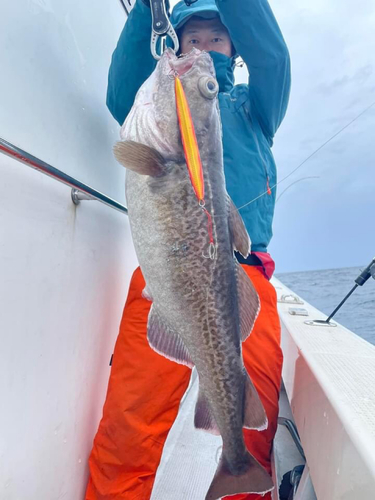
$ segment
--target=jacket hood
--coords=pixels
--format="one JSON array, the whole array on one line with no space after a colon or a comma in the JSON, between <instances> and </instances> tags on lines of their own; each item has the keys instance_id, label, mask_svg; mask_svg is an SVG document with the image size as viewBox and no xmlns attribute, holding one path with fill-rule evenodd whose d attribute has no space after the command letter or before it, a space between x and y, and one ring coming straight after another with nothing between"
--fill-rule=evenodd
<instances>
[{"instance_id":1,"label":"jacket hood","mask_svg":"<svg viewBox=\"0 0 375 500\"><path fill-rule=\"evenodd\" d=\"M173 9L170 20L175 30L179 29L187 22L190 17L194 16L198 16L203 18L210 19L220 16L219 11L216 5L215 0L201 0L197 1L190 6L186 5L184 0L182 0L176 4L176 5Z\"/></svg>"},{"instance_id":2,"label":"jacket hood","mask_svg":"<svg viewBox=\"0 0 375 500\"><path fill-rule=\"evenodd\" d=\"M197 1L190 6L187 6L184 0L181 0L173 9L170 19L171 23L177 32L192 16L198 16L206 19L210 19L221 16L214 0L201 0ZM234 75L235 57L230 58L223 54L216 52L209 52L213 60L220 92L228 91L234 86Z\"/></svg>"}]
</instances>

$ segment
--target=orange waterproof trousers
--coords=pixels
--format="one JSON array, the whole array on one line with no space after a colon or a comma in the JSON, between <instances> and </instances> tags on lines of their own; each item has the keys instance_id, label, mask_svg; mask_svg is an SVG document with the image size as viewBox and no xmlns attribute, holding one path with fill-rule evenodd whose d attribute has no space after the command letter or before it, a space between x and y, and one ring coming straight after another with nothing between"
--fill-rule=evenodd
<instances>
[{"instance_id":1,"label":"orange waterproof trousers","mask_svg":"<svg viewBox=\"0 0 375 500\"><path fill-rule=\"evenodd\" d=\"M179 404L189 384L191 369L173 362L154 352L149 346L146 333L148 314L152 303L141 296L145 283L139 267L133 274L115 348L107 395L100 424L89 460L90 475L85 500L149 500L166 438L178 412ZM244 269L254 284L261 301L261 310L250 337L243 344L244 364L258 392L267 413L269 425L263 432L244 430L245 442L250 452L270 472L270 453L277 426L279 390L281 381L282 353L280 347L280 329L275 290L259 269L253 266L243 265ZM225 498L233 500L271 500L271 495L240 494Z\"/></svg>"}]
</instances>

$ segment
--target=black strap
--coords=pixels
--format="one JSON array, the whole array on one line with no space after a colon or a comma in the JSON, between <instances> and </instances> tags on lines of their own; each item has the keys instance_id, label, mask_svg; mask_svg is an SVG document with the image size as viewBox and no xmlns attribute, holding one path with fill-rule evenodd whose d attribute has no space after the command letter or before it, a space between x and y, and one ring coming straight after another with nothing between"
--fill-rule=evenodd
<instances>
[{"instance_id":1,"label":"black strap","mask_svg":"<svg viewBox=\"0 0 375 500\"><path fill-rule=\"evenodd\" d=\"M243 257L239 252L235 252L235 255L239 263L254 266L262 266L262 262L261 261L258 257L253 254L251 254L246 258Z\"/></svg>"}]
</instances>

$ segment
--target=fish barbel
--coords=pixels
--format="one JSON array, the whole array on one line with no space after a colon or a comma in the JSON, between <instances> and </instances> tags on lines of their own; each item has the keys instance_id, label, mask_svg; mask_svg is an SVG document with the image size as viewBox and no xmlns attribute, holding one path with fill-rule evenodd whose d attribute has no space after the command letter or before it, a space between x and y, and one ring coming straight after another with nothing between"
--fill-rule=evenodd
<instances>
[{"instance_id":1,"label":"fish barbel","mask_svg":"<svg viewBox=\"0 0 375 500\"><path fill-rule=\"evenodd\" d=\"M178 59L172 50L167 49L149 78L138 91L134 104L121 130L121 140L114 148L116 159L127 168L126 183L126 197L132 234L137 255L146 283L144 294L152 303L148 321L148 342L153 349L167 358L197 369L199 376L199 394L195 411L195 427L223 436L223 454L205 500L213 500L236 493L265 493L273 488L272 480L266 471L245 448L242 427L261 430L267 428L267 418L262 403L243 365L241 342L249 336L259 310L259 300L251 282L233 255L235 249L246 257L250 251L250 240L241 217L226 191L223 166L222 133L218 102L218 86L210 54L195 49ZM186 163L176 109L175 76L180 80L189 106L201 159L205 199L198 201Z\"/></svg>"}]
</instances>

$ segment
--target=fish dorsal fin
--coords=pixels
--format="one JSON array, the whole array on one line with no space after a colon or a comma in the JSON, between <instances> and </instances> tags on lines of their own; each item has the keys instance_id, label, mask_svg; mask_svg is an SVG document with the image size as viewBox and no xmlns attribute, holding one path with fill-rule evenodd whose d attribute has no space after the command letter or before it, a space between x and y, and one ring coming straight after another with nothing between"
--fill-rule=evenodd
<instances>
[{"instance_id":1,"label":"fish dorsal fin","mask_svg":"<svg viewBox=\"0 0 375 500\"><path fill-rule=\"evenodd\" d=\"M180 364L182 364L192 368L194 365L188 352L180 336L171 330L161 317L154 305L151 308L148 319L147 334L150 346L157 352L167 358Z\"/></svg>"},{"instance_id":2,"label":"fish dorsal fin","mask_svg":"<svg viewBox=\"0 0 375 500\"><path fill-rule=\"evenodd\" d=\"M248 429L254 429L259 431L264 430L268 427L268 422L264 407L259 397L258 393L249 376L246 371L245 375L244 400L244 415L243 426Z\"/></svg>"},{"instance_id":3,"label":"fish dorsal fin","mask_svg":"<svg viewBox=\"0 0 375 500\"><path fill-rule=\"evenodd\" d=\"M217 435L221 435L217 425L209 404L200 386L199 391L197 402L195 408L195 413L194 422L195 428L204 430L212 434Z\"/></svg>"},{"instance_id":4,"label":"fish dorsal fin","mask_svg":"<svg viewBox=\"0 0 375 500\"><path fill-rule=\"evenodd\" d=\"M260 311L260 301L257 293L249 277L237 261L236 260L237 281L237 285L239 301L240 325L242 341L245 341L252 331L255 321Z\"/></svg>"},{"instance_id":5,"label":"fish dorsal fin","mask_svg":"<svg viewBox=\"0 0 375 500\"><path fill-rule=\"evenodd\" d=\"M154 177L162 175L165 170L165 159L159 152L152 148L143 144L132 141L122 141L116 143L113 149L114 154L118 162L127 168L139 174L144 175L154 176Z\"/></svg>"},{"instance_id":6,"label":"fish dorsal fin","mask_svg":"<svg viewBox=\"0 0 375 500\"><path fill-rule=\"evenodd\" d=\"M241 253L244 258L248 257L251 249L251 241L242 218L239 212L231 199L228 194L229 202L229 225L234 249Z\"/></svg>"}]
</instances>

